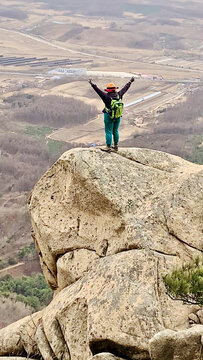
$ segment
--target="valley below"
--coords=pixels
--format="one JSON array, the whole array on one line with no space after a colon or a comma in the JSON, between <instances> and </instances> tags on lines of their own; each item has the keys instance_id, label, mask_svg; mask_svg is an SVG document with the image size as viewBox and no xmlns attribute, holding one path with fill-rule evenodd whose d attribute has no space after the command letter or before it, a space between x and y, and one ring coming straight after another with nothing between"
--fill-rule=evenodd
<instances>
[{"instance_id":1,"label":"valley below","mask_svg":"<svg viewBox=\"0 0 203 360\"><path fill-rule=\"evenodd\" d=\"M152 4L149 0L143 4L136 0L127 2L119 1L116 9L111 5L107 6L108 11L97 1L84 2L78 6L78 1L59 2L13 0L9 0L7 5L0 0L0 193L0 277L10 274L15 277L37 274L40 268L38 256L32 247L31 228L27 206L31 192L36 182L64 151L77 147L99 147L105 145L103 117L103 103L87 82L90 78L103 90L111 80L121 89L133 76L135 80L124 98L125 107L120 130L120 146L146 148L168 152L199 164L203 164L203 114L202 110L203 80L203 5L199 2L175 1L172 6L168 0L164 5L157 0ZM32 261L32 267L27 266Z\"/></svg>"}]
</instances>

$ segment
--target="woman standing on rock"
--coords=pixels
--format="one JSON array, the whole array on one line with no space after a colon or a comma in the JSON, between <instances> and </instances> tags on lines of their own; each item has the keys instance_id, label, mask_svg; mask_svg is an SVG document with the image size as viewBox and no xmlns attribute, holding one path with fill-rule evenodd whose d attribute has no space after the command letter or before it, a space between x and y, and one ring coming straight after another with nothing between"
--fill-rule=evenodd
<instances>
[{"instance_id":1,"label":"woman standing on rock","mask_svg":"<svg viewBox=\"0 0 203 360\"><path fill-rule=\"evenodd\" d=\"M105 132L106 140L106 151L111 152L112 136L114 141L114 150L118 152L119 133L118 131L122 114L123 103L122 102L123 95L127 92L132 82L134 82L134 77L132 77L130 81L119 91L117 91L118 87L116 87L114 83L109 83L104 91L98 88L97 85L92 83L92 80L89 80L89 82L92 87L102 99L105 105L105 107L103 111L104 115Z\"/></svg>"}]
</instances>

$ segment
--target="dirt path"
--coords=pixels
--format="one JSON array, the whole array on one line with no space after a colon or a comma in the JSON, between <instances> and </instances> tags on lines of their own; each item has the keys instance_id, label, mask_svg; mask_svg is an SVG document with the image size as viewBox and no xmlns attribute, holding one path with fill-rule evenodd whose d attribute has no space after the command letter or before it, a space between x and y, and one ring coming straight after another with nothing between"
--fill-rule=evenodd
<instances>
[{"instance_id":1,"label":"dirt path","mask_svg":"<svg viewBox=\"0 0 203 360\"><path fill-rule=\"evenodd\" d=\"M153 93L152 91L146 91L137 98L130 97L131 102L126 103L126 108L130 107L130 113L126 109L120 128L120 134L122 139L125 140L132 136L135 131L139 133L147 130L130 124L126 119L130 117L133 123L133 116L136 121L136 116L138 116L144 112L154 114L157 109L165 104L175 102L177 98L183 95L184 91L181 94L180 91L170 92L170 87L172 88L175 84L169 85L166 91L166 85L164 82L158 87L156 82L154 82L152 87L156 88ZM60 129L49 135L50 139L69 142L86 143L95 143L104 144L103 114L99 114L97 118L92 120L85 124L72 127L68 129ZM103 55L97 55L68 48L42 38L15 30L0 28L3 31L30 39L35 41L57 49L68 51L68 52L90 57L95 57L115 61L115 58ZM64 84L46 92L51 93L58 93L61 95L71 97L72 95L73 89L70 91L67 84ZM76 92L77 98L81 99L82 101L91 103L98 107L98 99L90 99ZM118 58L117 61L121 61L127 63L136 63L134 61ZM195 71L197 70L190 69L187 71ZM47 93L42 90L42 93Z\"/></svg>"},{"instance_id":2,"label":"dirt path","mask_svg":"<svg viewBox=\"0 0 203 360\"><path fill-rule=\"evenodd\" d=\"M185 92L183 91L179 91L175 93L170 92L170 88L168 88L169 92L161 91L149 94L127 104L126 105L126 111L124 108L124 116L121 123L120 128L120 138L124 141L131 137L134 133L141 134L147 131L146 126L137 126L129 124L128 119L129 113L136 118L140 114L144 112L148 112L153 113L159 108L163 106L168 103L173 102L183 96ZM103 118L103 114L100 113L96 118L92 120L85 124L72 127L68 129L64 128L57 130L48 136L49 140L50 139L67 142L78 143L93 143L101 145L105 143L104 131ZM129 108L132 109L129 112ZM170 87L173 88L173 85Z\"/></svg>"},{"instance_id":3,"label":"dirt path","mask_svg":"<svg viewBox=\"0 0 203 360\"><path fill-rule=\"evenodd\" d=\"M23 264L25 263L21 262L19 263L18 263L14 265L12 265L3 269L0 270L0 274L11 269L13 269L20 266L25 265Z\"/></svg>"},{"instance_id":4,"label":"dirt path","mask_svg":"<svg viewBox=\"0 0 203 360\"><path fill-rule=\"evenodd\" d=\"M19 274L23 273L23 269L25 264L23 263L25 262L22 262L18 263L14 265L12 265L0 270L0 278L4 277L6 275L14 275L19 273Z\"/></svg>"},{"instance_id":5,"label":"dirt path","mask_svg":"<svg viewBox=\"0 0 203 360\"><path fill-rule=\"evenodd\" d=\"M92 57L97 58L115 61L115 58L110 56L100 55L93 54L89 52L84 52L77 50L73 50L73 49L62 46L55 43L47 40L41 37L39 37L25 33L20 31L7 29L0 27L0 30L19 35L33 40L58 49L69 52L69 53L78 54L88 57ZM176 69L180 72L184 71L188 72L203 73L203 70L189 69L188 67L187 69L181 68L177 66L172 65L174 66L167 65L168 68ZM128 60L120 58L116 58L116 61L127 63L136 63L136 61L134 60ZM158 66L160 65L158 64L154 64Z\"/></svg>"},{"instance_id":6,"label":"dirt path","mask_svg":"<svg viewBox=\"0 0 203 360\"><path fill-rule=\"evenodd\" d=\"M102 55L98 55L86 52L82 52L78 50L74 50L60 45L58 45L45 39L32 35L21 32L16 30L12 30L3 28L0 27L0 30L2 30L10 33L17 34L36 41L61 50L67 51L74 54L78 54L89 57L93 57L98 58L115 61L115 59L114 57L106 56ZM129 60L118 58L116 60L117 61L128 63L133 63L136 61L132 60Z\"/></svg>"}]
</instances>

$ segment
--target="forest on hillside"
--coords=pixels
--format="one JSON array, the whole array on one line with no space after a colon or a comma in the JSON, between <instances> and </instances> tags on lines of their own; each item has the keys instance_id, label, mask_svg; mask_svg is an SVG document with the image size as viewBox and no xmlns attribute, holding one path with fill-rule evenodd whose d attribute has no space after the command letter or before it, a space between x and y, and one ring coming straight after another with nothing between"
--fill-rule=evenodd
<instances>
[{"instance_id":1,"label":"forest on hillside","mask_svg":"<svg viewBox=\"0 0 203 360\"><path fill-rule=\"evenodd\" d=\"M7 124L6 126L4 120L0 121L0 125L8 127L8 133L7 138L1 130L0 137L2 156L0 166L0 170L3 175L3 179L0 183L0 194L10 191L30 191L38 179L52 162L56 160L60 153L72 147L67 143L61 143L46 139L46 135L50 133L55 129L62 127L69 127L87 122L97 114L97 109L78 100L51 95L42 97L38 96L27 96L24 94L5 98L4 103L8 106L7 113ZM14 128L14 131L10 131L10 126Z\"/></svg>"},{"instance_id":2,"label":"forest on hillside","mask_svg":"<svg viewBox=\"0 0 203 360\"><path fill-rule=\"evenodd\" d=\"M51 140L47 138L48 134L58 127L68 127L78 124L84 123L97 114L97 109L78 101L74 101L70 98L66 98L55 96L44 96L43 98L24 93L17 93L4 99L4 116L0 118L0 131L1 153L0 171L2 175L0 181L0 221L2 225L0 230L1 244L0 268L2 269L20 262L30 261L38 257L31 236L30 222L27 208L27 204L30 192L37 181L54 161L65 151L71 148L75 145ZM143 135L136 135L127 141L121 142L119 146L145 147L164 151L181 156L191 161L203 164L203 110L202 105L203 87L193 93L189 93L186 101L165 109L157 118L156 124L150 124L148 133ZM0 312L4 313L5 308L13 308L14 317L9 318L5 316L2 319L2 327L7 324L36 310L45 304L46 297L50 299L51 294L45 285L37 292L40 297L36 298L32 291L32 279L24 278L21 283L11 278L0 281L0 294L2 298ZM36 284L40 285L42 280L36 280ZM77 144L77 146L87 146L84 144Z\"/></svg>"},{"instance_id":3,"label":"forest on hillside","mask_svg":"<svg viewBox=\"0 0 203 360\"><path fill-rule=\"evenodd\" d=\"M0 321L0 328L4 327L12 322L17 321L18 319L31 314L42 309L43 307L48 305L54 295L52 291L47 284L42 274L37 274L32 277L28 276L24 276L18 279L14 279L12 276L8 275L0 279L0 312L1 316Z\"/></svg>"},{"instance_id":4,"label":"forest on hillside","mask_svg":"<svg viewBox=\"0 0 203 360\"><path fill-rule=\"evenodd\" d=\"M31 275L18 280L11 277L0 278L0 311L1 317L0 328L47 305L52 297L52 293L41 274L33 275L35 271L39 271L38 256L33 243L27 206L29 195L36 182L63 152L73 147L73 144L50 140L46 136L59 127L70 127L87 122L97 114L97 109L73 98L66 98L59 96L35 96L24 93L17 93L4 99L2 107L3 112L0 118L0 139L1 147L0 154L1 158L0 165L0 221L1 225L0 232L1 243L0 270L14 266L23 262ZM8 315L6 309L11 309L13 316ZM29 271L29 261L32 265Z\"/></svg>"},{"instance_id":5,"label":"forest on hillside","mask_svg":"<svg viewBox=\"0 0 203 360\"><path fill-rule=\"evenodd\" d=\"M17 93L5 99L3 105L3 114L0 118L0 136L1 150L0 154L1 158L0 167L0 218L1 226L0 230L1 246L0 268L6 268L7 266L15 264L22 260L19 256L19 250L24 248L32 243L29 217L27 208L27 204L30 192L38 180L44 173L58 158L62 153L75 146L73 144L51 140L47 136L59 127L69 127L79 124L83 124L97 114L97 109L82 102L71 98L65 98L58 96L45 96L43 97ZM35 250L32 255L35 256Z\"/></svg>"},{"instance_id":6,"label":"forest on hillside","mask_svg":"<svg viewBox=\"0 0 203 360\"><path fill-rule=\"evenodd\" d=\"M192 162L203 164L203 108L202 103L203 91L203 87L197 90L193 93L189 93L186 100L172 107L166 108L159 116L156 123L151 125L147 134L140 135L136 135L127 141L121 142L122 146L141 147L146 147L151 149L164 151L172 154L180 156Z\"/></svg>"},{"instance_id":7,"label":"forest on hillside","mask_svg":"<svg viewBox=\"0 0 203 360\"><path fill-rule=\"evenodd\" d=\"M137 112L136 106L132 108L132 115L127 111L123 119L135 131L134 136L122 142L122 131L119 146L149 148L177 155L196 163L203 164L203 110L202 103L203 89L193 90L202 83L202 30L203 2L184 0L119 0L112 2L105 0L14 0L0 1L1 35L1 57L45 57L49 60L67 58L74 60L79 57L84 63L73 65L73 67L83 66L91 71L122 71L152 74L163 74L163 81L136 79L130 94L135 99L159 89L164 92L168 85L168 80L177 80L178 88L188 96L177 105L169 107L173 102L164 103L155 110ZM31 192L38 180L59 157L66 150L76 147L88 147L83 143L79 144L50 140L49 135L59 128L65 128L72 139L71 128L75 125L84 124L98 114L97 108L77 99L78 96L86 101L97 99L97 95L87 83L87 78L74 76L60 78L50 75L51 66L29 67L28 63L23 67L1 67L0 104L0 240L0 328L41 309L48 304L52 297L52 292L46 283L41 271L38 254L33 240L28 207ZM90 131L90 138L96 143L94 125ZM166 90L166 94L176 96L176 90ZM67 97L48 95L39 97L39 94L63 94ZM107 79L98 77L99 82L106 82ZM57 87L71 82L70 86ZM4 275L9 271L13 276ZM188 83L180 83L186 78Z\"/></svg>"}]
</instances>

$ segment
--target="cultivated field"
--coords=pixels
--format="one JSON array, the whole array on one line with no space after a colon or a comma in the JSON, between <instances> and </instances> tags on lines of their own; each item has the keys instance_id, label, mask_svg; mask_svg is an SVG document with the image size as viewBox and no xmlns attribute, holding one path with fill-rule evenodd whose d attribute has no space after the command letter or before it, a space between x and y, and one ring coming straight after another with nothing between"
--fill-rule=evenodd
<instances>
[{"instance_id":1,"label":"cultivated field","mask_svg":"<svg viewBox=\"0 0 203 360\"><path fill-rule=\"evenodd\" d=\"M1 252L0 267L15 269L15 264L25 260L19 258L19 250L27 251L27 246L32 243L27 206L30 191L38 179L62 152L74 146L89 146L93 143L100 146L104 144L103 103L87 82L90 77L102 90L112 80L120 88L134 75L135 81L124 97L126 107L120 128L121 145L147 147L171 152L198 162L203 162L202 144L203 142L201 105L203 77L203 3L184 0L170 1L153 0L144 2L137 0L118 0L116 4L105 0L57 0L28 1L24 0L0 0L0 170L1 174L0 183L0 248ZM61 68L70 74L61 73Z\"/></svg>"},{"instance_id":2,"label":"cultivated field","mask_svg":"<svg viewBox=\"0 0 203 360\"><path fill-rule=\"evenodd\" d=\"M81 8L81 14L74 12L78 5L70 3L68 8L62 0L57 6L50 3L52 8L44 7L39 3L27 3L23 1L10 1L14 14L0 3L3 14L1 23L0 40L0 53L5 58L18 57L44 59L39 65L24 61L16 62L12 60L9 64L0 62L0 77L3 82L3 96L10 95L15 88L26 87L26 92L41 95L50 94L68 97L76 97L86 103L97 106L98 116L93 120L82 130L80 126L67 131L63 130L55 131L50 137L57 140L83 142L97 142L102 143L104 139L102 131L103 126L101 112L102 104L89 89L89 85L83 80L88 79L90 72L92 78L103 88L111 78L121 87L128 79L119 77L119 72L125 72L136 76L136 81L125 98L126 103L132 102L157 91L161 91L161 95L127 109L121 129L121 137L126 140L134 132L142 130L137 129L137 124L146 126L150 117L155 116L157 111L177 102L193 87L197 87L203 75L203 63L200 39L202 39L202 21L195 10L193 3L184 5L181 1L177 7L168 8L168 3L162 9L157 1L152 7L141 6L137 0L126 4L120 2L122 13L116 14L111 18L95 15L101 10L99 4L95 3L93 13L89 12L84 2ZM81 82L78 74L76 81L72 82L69 77L67 83L60 85L46 84L53 75L50 71L57 67L57 62L67 58L70 62L77 62L72 67L85 68L87 72ZM184 9L182 16L179 11L181 5ZM118 73L117 78L113 76L113 71ZM71 64L63 66L71 68ZM108 72L103 76L103 71ZM169 84L169 80L175 83ZM49 65L51 60L53 65Z\"/></svg>"}]
</instances>

